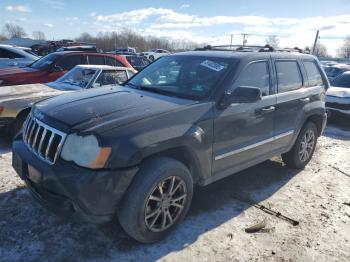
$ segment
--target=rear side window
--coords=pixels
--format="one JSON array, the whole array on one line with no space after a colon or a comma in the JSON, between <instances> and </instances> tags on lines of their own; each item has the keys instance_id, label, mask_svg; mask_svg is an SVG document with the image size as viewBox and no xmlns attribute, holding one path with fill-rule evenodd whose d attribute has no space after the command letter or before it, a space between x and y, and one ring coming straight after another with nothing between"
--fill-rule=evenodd
<instances>
[{"instance_id":1,"label":"rear side window","mask_svg":"<svg viewBox=\"0 0 350 262\"><path fill-rule=\"evenodd\" d=\"M235 86L243 86L256 87L260 88L263 96L269 95L270 84L270 80L268 63L263 61L261 62L255 62L250 64L243 70L239 76L238 80L236 81Z\"/></svg>"},{"instance_id":2,"label":"rear side window","mask_svg":"<svg viewBox=\"0 0 350 262\"><path fill-rule=\"evenodd\" d=\"M301 73L300 72L299 67L296 61L276 61L277 80L278 82L278 92L281 93L301 88L303 84L302 83Z\"/></svg>"},{"instance_id":3,"label":"rear side window","mask_svg":"<svg viewBox=\"0 0 350 262\"><path fill-rule=\"evenodd\" d=\"M5 58L9 59L12 58L11 53L6 50L0 49L0 58Z\"/></svg>"},{"instance_id":4,"label":"rear side window","mask_svg":"<svg viewBox=\"0 0 350 262\"><path fill-rule=\"evenodd\" d=\"M57 65L61 67L64 70L69 70L73 68L74 66L78 65L83 64L83 56L79 55L69 55L71 56L66 56L61 59L58 63Z\"/></svg>"},{"instance_id":5,"label":"rear side window","mask_svg":"<svg viewBox=\"0 0 350 262\"><path fill-rule=\"evenodd\" d=\"M105 61L104 56L89 55L88 58L89 64L92 65L105 65Z\"/></svg>"},{"instance_id":6,"label":"rear side window","mask_svg":"<svg viewBox=\"0 0 350 262\"><path fill-rule=\"evenodd\" d=\"M112 57L107 57L106 55L105 59L106 57L106 65L119 67L123 67L124 65Z\"/></svg>"},{"instance_id":7,"label":"rear side window","mask_svg":"<svg viewBox=\"0 0 350 262\"><path fill-rule=\"evenodd\" d=\"M304 65L306 70L309 82L309 86L318 86L323 85L322 77L318 68L314 62L312 61L304 61Z\"/></svg>"}]
</instances>

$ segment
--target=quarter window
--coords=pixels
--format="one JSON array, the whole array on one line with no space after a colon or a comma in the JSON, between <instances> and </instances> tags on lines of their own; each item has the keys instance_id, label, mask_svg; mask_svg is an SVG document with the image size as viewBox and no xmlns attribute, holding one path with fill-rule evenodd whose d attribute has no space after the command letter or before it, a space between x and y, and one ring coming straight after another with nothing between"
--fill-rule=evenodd
<instances>
[{"instance_id":1,"label":"quarter window","mask_svg":"<svg viewBox=\"0 0 350 262\"><path fill-rule=\"evenodd\" d=\"M304 65L307 73L309 82L309 86L316 86L323 85L322 77L316 65L313 61L304 61Z\"/></svg>"},{"instance_id":2,"label":"quarter window","mask_svg":"<svg viewBox=\"0 0 350 262\"><path fill-rule=\"evenodd\" d=\"M281 93L294 90L301 88L303 84L302 83L301 73L300 72L299 67L296 61L277 61L276 64L277 77L278 85L278 92Z\"/></svg>"},{"instance_id":3,"label":"quarter window","mask_svg":"<svg viewBox=\"0 0 350 262\"><path fill-rule=\"evenodd\" d=\"M241 73L237 81L236 82L235 86L242 86L257 87L261 89L261 92L263 96L269 95L270 81L268 62L255 62L250 64L241 72Z\"/></svg>"}]
</instances>

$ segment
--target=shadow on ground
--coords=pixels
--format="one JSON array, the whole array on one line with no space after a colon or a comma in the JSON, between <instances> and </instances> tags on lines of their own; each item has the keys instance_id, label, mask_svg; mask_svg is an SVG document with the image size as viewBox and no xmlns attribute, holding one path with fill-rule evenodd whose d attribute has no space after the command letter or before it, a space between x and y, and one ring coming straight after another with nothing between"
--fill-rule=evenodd
<instances>
[{"instance_id":1,"label":"shadow on ground","mask_svg":"<svg viewBox=\"0 0 350 262\"><path fill-rule=\"evenodd\" d=\"M18 188L0 195L0 226L1 230L0 245L0 257L7 258L11 261L29 261L54 260L58 261L107 260L141 260L153 261L161 258L172 252L180 251L188 245L195 242L202 234L215 228L243 212L249 205L235 199L232 195L238 195L250 199L254 202L260 202L268 198L286 184L298 172L287 168L278 159L274 161L268 161L206 187L196 190L191 209L189 214L183 223L166 239L160 243L152 245L142 245L127 236L117 222L99 226L72 223L61 219L50 213L36 203L25 188Z\"/></svg>"}]
</instances>

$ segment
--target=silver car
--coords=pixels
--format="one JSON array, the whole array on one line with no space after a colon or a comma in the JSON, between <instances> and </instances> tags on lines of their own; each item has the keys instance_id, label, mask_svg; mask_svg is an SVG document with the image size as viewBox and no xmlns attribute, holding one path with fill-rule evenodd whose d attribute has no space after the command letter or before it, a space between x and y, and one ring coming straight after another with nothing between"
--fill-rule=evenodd
<instances>
[{"instance_id":1,"label":"silver car","mask_svg":"<svg viewBox=\"0 0 350 262\"><path fill-rule=\"evenodd\" d=\"M132 68L120 67L115 67L104 65L78 65L69 71L64 75L55 81L45 84L35 84L6 86L0 87L0 129L11 132L13 136L18 132L31 109L32 105L38 101L69 92L88 89L98 87L109 85L118 85L123 83L138 72Z\"/></svg>"},{"instance_id":2,"label":"silver car","mask_svg":"<svg viewBox=\"0 0 350 262\"><path fill-rule=\"evenodd\" d=\"M0 68L4 68L13 66L18 67L23 67L32 63L40 58L33 53L32 52L30 48L22 47L16 47L8 45L0 45Z\"/></svg>"}]
</instances>

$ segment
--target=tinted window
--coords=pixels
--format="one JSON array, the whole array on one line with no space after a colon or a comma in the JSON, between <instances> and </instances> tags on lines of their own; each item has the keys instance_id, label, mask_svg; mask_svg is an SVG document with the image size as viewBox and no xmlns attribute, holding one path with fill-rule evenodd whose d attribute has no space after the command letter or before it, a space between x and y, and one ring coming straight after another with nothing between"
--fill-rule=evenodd
<instances>
[{"instance_id":1,"label":"tinted window","mask_svg":"<svg viewBox=\"0 0 350 262\"><path fill-rule=\"evenodd\" d=\"M333 86L342 87L350 88L350 74L346 73L343 73L343 74L334 79L331 83Z\"/></svg>"},{"instance_id":2,"label":"tinted window","mask_svg":"<svg viewBox=\"0 0 350 262\"><path fill-rule=\"evenodd\" d=\"M105 65L105 61L104 56L99 56L89 55L88 58L89 64L94 65Z\"/></svg>"},{"instance_id":3,"label":"tinted window","mask_svg":"<svg viewBox=\"0 0 350 262\"><path fill-rule=\"evenodd\" d=\"M119 67L123 67L123 64L122 64L118 61L112 57L107 57L106 55L105 59L106 57L106 65L114 66Z\"/></svg>"},{"instance_id":4,"label":"tinted window","mask_svg":"<svg viewBox=\"0 0 350 262\"><path fill-rule=\"evenodd\" d=\"M317 66L316 65L313 61L304 61L304 65L307 72L309 82L309 86L314 86L323 85L322 77Z\"/></svg>"},{"instance_id":5,"label":"tinted window","mask_svg":"<svg viewBox=\"0 0 350 262\"><path fill-rule=\"evenodd\" d=\"M74 66L78 65L83 64L83 56L79 55L69 55L71 56L66 56L64 57L59 61L57 65L61 67L64 70L69 70L73 68Z\"/></svg>"},{"instance_id":6,"label":"tinted window","mask_svg":"<svg viewBox=\"0 0 350 262\"><path fill-rule=\"evenodd\" d=\"M235 86L242 86L257 87L261 89L262 95L268 95L269 93L270 81L268 63L266 62L255 62L251 64L250 64L243 70L239 76L238 80L235 82Z\"/></svg>"},{"instance_id":7,"label":"tinted window","mask_svg":"<svg viewBox=\"0 0 350 262\"><path fill-rule=\"evenodd\" d=\"M128 78L125 70L110 70L106 71L103 71L99 76L94 85L95 87L98 86L108 85L115 84L121 84L125 82Z\"/></svg>"},{"instance_id":8,"label":"tinted window","mask_svg":"<svg viewBox=\"0 0 350 262\"><path fill-rule=\"evenodd\" d=\"M11 53L6 50L0 49L0 58L8 58L6 59L12 58L12 57Z\"/></svg>"},{"instance_id":9,"label":"tinted window","mask_svg":"<svg viewBox=\"0 0 350 262\"><path fill-rule=\"evenodd\" d=\"M300 72L298 65L296 61L277 61L276 64L277 75L278 87L278 92L281 93L289 91L298 89L302 87L302 80Z\"/></svg>"}]
</instances>

